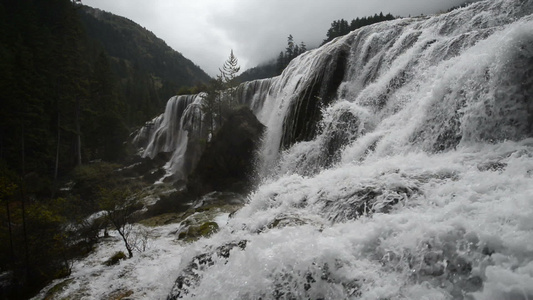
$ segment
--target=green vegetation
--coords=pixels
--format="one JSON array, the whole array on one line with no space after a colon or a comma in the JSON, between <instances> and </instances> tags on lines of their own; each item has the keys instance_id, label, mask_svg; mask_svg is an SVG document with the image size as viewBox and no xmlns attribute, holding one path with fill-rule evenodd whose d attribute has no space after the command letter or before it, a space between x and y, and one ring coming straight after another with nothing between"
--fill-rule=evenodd
<instances>
[{"instance_id":1,"label":"green vegetation","mask_svg":"<svg viewBox=\"0 0 533 300\"><path fill-rule=\"evenodd\" d=\"M287 45L285 51L281 51L276 59L273 59L268 62L247 70L240 75L238 77L239 82L243 82L272 77L280 75L292 59L307 51L307 45L303 42L295 43L292 35L290 34L287 39ZM352 31L365 26L384 21L396 19L389 12L386 16L381 13L371 16L353 19L350 23L344 19L333 21L330 28L327 30L326 39L323 40L322 45L323 45L337 37L345 35Z\"/></svg>"},{"instance_id":2,"label":"green vegetation","mask_svg":"<svg viewBox=\"0 0 533 300\"><path fill-rule=\"evenodd\" d=\"M344 19L333 21L331 25L326 34L326 39L323 41L322 46L337 37L345 35L352 31L365 26L389 20L393 20L396 18L388 12L387 16L382 13L372 16L353 19L348 25L348 21L344 20Z\"/></svg>"},{"instance_id":3,"label":"green vegetation","mask_svg":"<svg viewBox=\"0 0 533 300\"><path fill-rule=\"evenodd\" d=\"M56 296L62 292L69 284L73 282L73 279L67 279L63 281L62 281L54 286L48 291L44 297L44 300L47 300L56 299Z\"/></svg>"},{"instance_id":4,"label":"green vegetation","mask_svg":"<svg viewBox=\"0 0 533 300\"><path fill-rule=\"evenodd\" d=\"M22 0L1 2L0 10L0 160L4 161L9 169L23 176L34 172L39 178L42 189L39 196L53 196L60 178L68 174L74 167L93 160L116 161L122 159L127 153L124 143L132 129L159 114L169 97L191 86L199 86L210 80L209 76L191 62L173 50L147 30L129 20L79 5L67 0L38 1Z\"/></svg>"},{"instance_id":5,"label":"green vegetation","mask_svg":"<svg viewBox=\"0 0 533 300\"><path fill-rule=\"evenodd\" d=\"M151 32L128 19L99 10L84 6L79 6L78 13L83 28L89 41L90 46L95 49L91 51L92 55L98 55L99 49L103 49L109 58L109 65L116 78L118 97L128 104L124 108L123 118L128 126L135 126L143 123L160 113L169 98L179 93L183 94L185 90L194 90L193 86L201 86L211 79L208 75L192 62L171 48L162 40L158 38Z\"/></svg>"},{"instance_id":6,"label":"green vegetation","mask_svg":"<svg viewBox=\"0 0 533 300\"><path fill-rule=\"evenodd\" d=\"M239 83L236 75L239 71L238 59L234 55L233 50L231 50L230 55L223 65L217 78L208 85L204 94L204 97L201 109L204 115L204 121L209 129L209 135L212 137L225 121L230 111L236 108L237 104L235 101L235 92Z\"/></svg>"},{"instance_id":7,"label":"green vegetation","mask_svg":"<svg viewBox=\"0 0 533 300\"><path fill-rule=\"evenodd\" d=\"M131 216L133 212L141 208L136 205L137 204L134 199L134 193L121 186L110 189L104 188L100 188L100 195L98 201L100 209L105 211L105 218L119 234L123 241L128 254L128 258L133 257L133 251L135 247L132 241L132 236L134 233Z\"/></svg>"},{"instance_id":8,"label":"green vegetation","mask_svg":"<svg viewBox=\"0 0 533 300\"><path fill-rule=\"evenodd\" d=\"M187 242L191 242L203 237L208 237L218 231L219 227L216 222L209 221L199 225L192 225L187 228L187 230L183 231L178 235L178 239Z\"/></svg>"},{"instance_id":9,"label":"green vegetation","mask_svg":"<svg viewBox=\"0 0 533 300\"><path fill-rule=\"evenodd\" d=\"M287 65L295 58L301 54L307 51L307 48L304 42L301 42L300 45L294 43L293 35L289 35L287 39L287 46L285 52L280 52L276 62L276 69L280 75Z\"/></svg>"},{"instance_id":10,"label":"green vegetation","mask_svg":"<svg viewBox=\"0 0 533 300\"><path fill-rule=\"evenodd\" d=\"M119 203L112 208L106 207L109 218L86 218L107 204L110 193L118 201L124 200L113 191L124 193L142 188L143 182L128 180L116 172L130 151L125 144L132 129L159 113L169 97L189 86L199 85L209 80L209 76L152 34L129 20L82 6L77 1L61 0L8 0L0 2L0 272L9 283L10 291L2 290L2 295L10 299L26 298L52 279L69 275L73 259L89 252L108 222L118 225L119 232L126 233L124 225L112 217L124 212L125 205ZM129 250L143 248L141 241L132 245Z\"/></svg>"},{"instance_id":11,"label":"green vegetation","mask_svg":"<svg viewBox=\"0 0 533 300\"><path fill-rule=\"evenodd\" d=\"M105 265L110 266L118 264L120 261L121 260L127 259L127 257L125 253L121 251L117 251L119 252L115 252L105 263Z\"/></svg>"}]
</instances>

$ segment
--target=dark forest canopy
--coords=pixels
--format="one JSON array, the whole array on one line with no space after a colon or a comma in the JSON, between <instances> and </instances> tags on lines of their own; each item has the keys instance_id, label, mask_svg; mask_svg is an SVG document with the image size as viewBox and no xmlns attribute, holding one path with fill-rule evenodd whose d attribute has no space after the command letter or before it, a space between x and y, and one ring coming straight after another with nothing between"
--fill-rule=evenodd
<instances>
[{"instance_id":1,"label":"dark forest canopy","mask_svg":"<svg viewBox=\"0 0 533 300\"><path fill-rule=\"evenodd\" d=\"M292 35L289 35L287 39L287 45L285 50L280 52L277 58L265 63L245 71L238 77L241 82L272 77L280 75L291 60L308 50L306 45L304 42L296 43ZM337 37L345 35L352 31L365 26L384 21L396 19L395 17L389 13L385 15L382 13L371 16L353 19L349 24L345 19L336 20L331 23L331 27L327 30L326 39L323 40L322 45L323 45Z\"/></svg>"},{"instance_id":2,"label":"dark forest canopy","mask_svg":"<svg viewBox=\"0 0 533 300\"><path fill-rule=\"evenodd\" d=\"M162 40L158 38L152 33L129 19L86 6L82 6L79 10L80 19L87 37L93 41L109 55L111 67L119 80L119 89L129 103L134 101L136 106L132 110L129 117L137 122L144 122L161 111L169 98L177 93L181 88L190 87L209 82L211 78L202 70L191 61L172 49Z\"/></svg>"},{"instance_id":3,"label":"dark forest canopy","mask_svg":"<svg viewBox=\"0 0 533 300\"><path fill-rule=\"evenodd\" d=\"M3 280L0 286L0 298L25 298L49 280L70 273L69 264L73 249L78 253L83 249L70 247L73 242L64 230L65 224L97 209L93 195L98 189L94 183L111 184L115 177L110 166L88 163L96 160L115 162L122 160L128 152L125 144L132 129L160 113L169 97L175 94L181 87L194 85L211 79L203 71L152 34L129 20L87 8L69 0L5 0L0 3L0 274ZM91 182L85 192L66 198L59 189L67 180L77 176ZM8 276L13 290L4 290L4 276Z\"/></svg>"},{"instance_id":4,"label":"dark forest canopy","mask_svg":"<svg viewBox=\"0 0 533 300\"><path fill-rule=\"evenodd\" d=\"M332 23L326 34L326 38L323 42L322 45L332 40L337 37L345 35L352 31L362 27L384 21L391 20L395 19L395 17L389 13L386 15L380 12L380 14L376 14L372 16L353 19L349 24L347 20L342 19L334 21Z\"/></svg>"},{"instance_id":5,"label":"dark forest canopy","mask_svg":"<svg viewBox=\"0 0 533 300\"><path fill-rule=\"evenodd\" d=\"M13 1L3 1L0 7L1 36L0 45L0 80L1 98L0 159L6 161L10 167L18 172L25 173L34 171L43 174L67 171L77 164L95 159L113 160L121 156L122 144L127 138L131 128L142 124L156 115L163 109L167 99L177 93L180 88L208 82L211 78L193 63L172 49L150 32L130 20L64 0Z\"/></svg>"}]
</instances>

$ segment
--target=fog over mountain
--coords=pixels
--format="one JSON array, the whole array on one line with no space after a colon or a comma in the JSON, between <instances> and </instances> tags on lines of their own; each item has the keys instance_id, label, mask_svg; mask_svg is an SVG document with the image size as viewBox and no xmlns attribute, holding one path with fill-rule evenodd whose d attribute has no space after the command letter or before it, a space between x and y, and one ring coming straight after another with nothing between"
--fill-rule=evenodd
<instances>
[{"instance_id":1,"label":"fog over mountain","mask_svg":"<svg viewBox=\"0 0 533 300\"><path fill-rule=\"evenodd\" d=\"M465 2L464 0L401 0L393 1L379 0L373 1L357 0L353 1L333 0L306 1L302 0L284 1L280 0L262 1L233 0L225 1L204 0L192 1L179 1L165 0L157 1L123 0L108 1L104 0L84 0L83 4L102 9L129 18L150 30L174 48L190 59L211 75L216 74L232 48L238 58L243 70L253 67L269 59L275 58L279 51L285 47L287 35L292 34L297 42L303 41L310 47L316 47L321 43L332 21L343 18L349 20L381 12L390 13L396 16L403 16L438 13Z\"/></svg>"}]
</instances>

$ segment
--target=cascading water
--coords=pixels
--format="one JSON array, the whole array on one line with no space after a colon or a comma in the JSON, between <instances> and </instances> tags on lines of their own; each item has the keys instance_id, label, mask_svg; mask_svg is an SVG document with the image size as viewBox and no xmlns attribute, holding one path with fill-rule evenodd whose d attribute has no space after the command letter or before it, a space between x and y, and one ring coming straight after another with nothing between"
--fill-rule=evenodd
<instances>
[{"instance_id":1,"label":"cascading water","mask_svg":"<svg viewBox=\"0 0 533 300\"><path fill-rule=\"evenodd\" d=\"M207 130L203 124L202 119L201 104L203 97L200 95L185 95L172 97L168 102L164 113L151 121L139 130L133 141L133 143L141 147L141 156L153 159L158 153L171 153L170 159L165 167L167 171L166 177L173 176L175 180L185 179L192 170L195 162L199 159L199 155L187 150L189 145L188 140L189 134L194 135L200 138L207 134Z\"/></svg>"},{"instance_id":2,"label":"cascading water","mask_svg":"<svg viewBox=\"0 0 533 300\"><path fill-rule=\"evenodd\" d=\"M264 176L262 184L249 197L249 203L234 215L218 233L188 246L181 257L181 266L174 274L178 280L167 298L225 299L533 299L533 1L521 0L482 1L438 16L403 19L367 26L296 58L280 77L244 85L240 89L242 103L249 103L257 117L267 128L260 156Z\"/></svg>"},{"instance_id":3,"label":"cascading water","mask_svg":"<svg viewBox=\"0 0 533 300\"><path fill-rule=\"evenodd\" d=\"M243 208L231 217L217 234L189 245L180 252L180 267L170 275L178 279L167 298L218 299L533 299L533 0L499 0L481 2L437 16L402 19L364 27L294 59L281 76L242 84L237 90L237 102L247 105L267 128L258 157L262 182ZM145 127L135 139L145 145L144 156L154 157L159 152L173 152L166 169L184 179L191 170L192 151L187 151L188 136L207 134L201 120L201 95L171 98L165 114L153 120L151 129Z\"/></svg>"}]
</instances>

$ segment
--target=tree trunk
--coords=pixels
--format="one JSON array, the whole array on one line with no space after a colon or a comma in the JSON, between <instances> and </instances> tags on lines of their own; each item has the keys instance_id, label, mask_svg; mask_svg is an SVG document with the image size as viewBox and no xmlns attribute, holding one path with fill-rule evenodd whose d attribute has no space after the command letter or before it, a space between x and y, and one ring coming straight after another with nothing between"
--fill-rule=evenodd
<instances>
[{"instance_id":1,"label":"tree trunk","mask_svg":"<svg viewBox=\"0 0 533 300\"><path fill-rule=\"evenodd\" d=\"M58 117L57 124L57 140L56 155L54 172L53 185L52 197L53 199L55 195L55 191L57 187L57 182L59 163L60 144L61 138L60 119L60 114L58 110L57 119Z\"/></svg>"},{"instance_id":2,"label":"tree trunk","mask_svg":"<svg viewBox=\"0 0 533 300\"><path fill-rule=\"evenodd\" d=\"M25 174L25 147L24 132L25 132L24 128L24 124L22 124L21 144L21 177L23 178Z\"/></svg>"},{"instance_id":3,"label":"tree trunk","mask_svg":"<svg viewBox=\"0 0 533 300\"><path fill-rule=\"evenodd\" d=\"M117 230L119 234L122 238L123 240L128 253L128 257L131 258L133 257L133 253L130 245L127 239L126 234L123 227L122 228L118 228L117 226Z\"/></svg>"},{"instance_id":4,"label":"tree trunk","mask_svg":"<svg viewBox=\"0 0 533 300\"><path fill-rule=\"evenodd\" d=\"M82 165L81 148L81 133L80 124L81 106L81 102L79 98L80 97L76 97L76 114L75 118L76 134L76 165Z\"/></svg>"},{"instance_id":5,"label":"tree trunk","mask_svg":"<svg viewBox=\"0 0 533 300\"><path fill-rule=\"evenodd\" d=\"M10 212L9 201L6 201L6 208L8 224L9 237L10 245L10 256L12 260L14 257L13 237L12 233L11 216Z\"/></svg>"},{"instance_id":6,"label":"tree trunk","mask_svg":"<svg viewBox=\"0 0 533 300\"><path fill-rule=\"evenodd\" d=\"M22 124L21 146L22 162L21 171L22 171L20 179L21 205L22 213L23 233L24 244L25 258L25 265L26 279L28 278L29 266L29 256L28 243L26 223L25 200L25 194L24 190L25 186L24 184L25 166L25 149L24 128L24 124Z\"/></svg>"}]
</instances>

